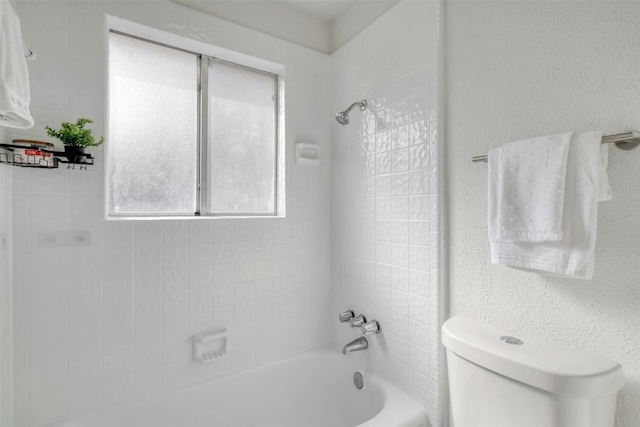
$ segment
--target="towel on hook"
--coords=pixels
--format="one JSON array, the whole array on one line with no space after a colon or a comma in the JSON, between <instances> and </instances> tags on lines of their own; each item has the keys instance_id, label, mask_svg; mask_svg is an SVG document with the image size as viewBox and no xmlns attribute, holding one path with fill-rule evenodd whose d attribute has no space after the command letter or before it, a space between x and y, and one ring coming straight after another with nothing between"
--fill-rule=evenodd
<instances>
[{"instance_id":1,"label":"towel on hook","mask_svg":"<svg viewBox=\"0 0 640 427\"><path fill-rule=\"evenodd\" d=\"M601 147L602 132L577 133L572 136L568 155L565 184L565 197L562 218L562 239L558 241L530 242L510 242L496 241L495 236L490 234L492 262L520 269L536 271L552 275L589 280L593 276L595 245L597 230L597 202L610 198L604 153L608 150ZM495 172L490 170L490 178L495 179Z\"/></svg>"},{"instance_id":2,"label":"towel on hook","mask_svg":"<svg viewBox=\"0 0 640 427\"><path fill-rule=\"evenodd\" d=\"M492 176L489 182L489 224L494 240L503 242L520 241L530 242L555 241L562 239L562 217L565 194L565 182L567 163L571 133L558 134L512 142L489 151L489 169Z\"/></svg>"},{"instance_id":3,"label":"towel on hook","mask_svg":"<svg viewBox=\"0 0 640 427\"><path fill-rule=\"evenodd\" d=\"M29 77L24 52L19 19L8 0L0 0L0 125L15 128L28 128L33 127L33 119L29 110L30 98Z\"/></svg>"}]
</instances>

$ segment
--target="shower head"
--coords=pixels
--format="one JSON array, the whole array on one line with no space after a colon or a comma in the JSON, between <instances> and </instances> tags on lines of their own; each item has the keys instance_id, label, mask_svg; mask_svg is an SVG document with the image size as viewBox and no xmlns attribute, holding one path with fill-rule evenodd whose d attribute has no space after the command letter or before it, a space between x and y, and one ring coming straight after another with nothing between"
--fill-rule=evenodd
<instances>
[{"instance_id":1,"label":"shower head","mask_svg":"<svg viewBox=\"0 0 640 427\"><path fill-rule=\"evenodd\" d=\"M350 120L349 115L350 111L357 105L361 111L365 110L367 106L367 102L365 98L361 101L354 103L345 110L336 114L335 117L336 121L343 126L349 124Z\"/></svg>"},{"instance_id":2,"label":"shower head","mask_svg":"<svg viewBox=\"0 0 640 427\"><path fill-rule=\"evenodd\" d=\"M350 119L347 111L342 111L344 112L337 113L335 116L337 122L343 126L349 124Z\"/></svg>"}]
</instances>

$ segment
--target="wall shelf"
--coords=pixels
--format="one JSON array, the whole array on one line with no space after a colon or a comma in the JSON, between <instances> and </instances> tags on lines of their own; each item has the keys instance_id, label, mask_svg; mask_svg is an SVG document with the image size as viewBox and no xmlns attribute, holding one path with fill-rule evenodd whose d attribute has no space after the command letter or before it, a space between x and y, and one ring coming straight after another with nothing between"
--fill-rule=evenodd
<instances>
[{"instance_id":1,"label":"wall shelf","mask_svg":"<svg viewBox=\"0 0 640 427\"><path fill-rule=\"evenodd\" d=\"M58 168L60 163L67 164L67 169L75 169L86 170L88 165L94 165L94 158L89 154L81 154L82 161L70 161L67 154L63 151L54 151L35 146L29 147L23 145L9 144L0 144L0 163L19 167L49 169L54 169Z\"/></svg>"}]
</instances>

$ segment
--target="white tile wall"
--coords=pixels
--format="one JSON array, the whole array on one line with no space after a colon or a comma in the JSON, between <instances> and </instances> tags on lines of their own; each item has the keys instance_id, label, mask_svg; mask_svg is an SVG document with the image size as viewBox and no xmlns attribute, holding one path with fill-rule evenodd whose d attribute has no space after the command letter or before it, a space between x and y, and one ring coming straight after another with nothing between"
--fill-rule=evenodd
<instances>
[{"instance_id":1,"label":"white tile wall","mask_svg":"<svg viewBox=\"0 0 640 427\"><path fill-rule=\"evenodd\" d=\"M343 128L333 122L332 252L333 280L332 292L334 315L348 308L380 321L383 333L369 338L369 351L351 355L370 364L373 369L410 394L427 408L432 426L442 426L442 403L440 392L440 323L439 272L438 165L439 159L438 122L438 28L441 10L438 3L402 1L334 54L332 78L335 112L364 97L370 103L366 112L352 111L350 125ZM336 344L339 348L361 334L334 319Z\"/></svg>"},{"instance_id":2,"label":"white tile wall","mask_svg":"<svg viewBox=\"0 0 640 427\"><path fill-rule=\"evenodd\" d=\"M436 172L437 148L437 31L440 14L437 3L403 2L333 56L334 111L366 95L372 106L360 121L356 110L351 127L335 130L333 222L334 299L329 319L329 173L327 160L319 168L289 164L288 219L252 220L102 222L102 175L100 162L89 171L16 171L12 186L15 286L15 426L42 425L125 399L140 397L326 343L329 338L325 325L348 306L381 320L384 333L371 340L372 367L412 394L428 408L433 425L440 425L438 338L438 201ZM287 65L287 132L289 148L298 137L326 145L328 137L330 58L166 2L122 2L22 1L17 3L28 45L38 53L38 61L30 64L36 127L18 135L44 137L44 126L86 115L94 119L98 133L104 130L102 19L105 12ZM189 338L194 333L220 326L230 327L235 345L229 357L213 365L197 365L190 361ZM336 346L354 338L353 331L336 329ZM289 320L303 317L311 321L302 325Z\"/></svg>"},{"instance_id":3,"label":"white tile wall","mask_svg":"<svg viewBox=\"0 0 640 427\"><path fill-rule=\"evenodd\" d=\"M10 426L12 422L13 382L12 374L13 366L12 356L13 352L13 335L12 272L13 265L12 252L12 232L11 228L12 218L12 199L11 195L13 172L13 167L0 164L0 426ZM8 143L10 139L8 132L0 126L0 143Z\"/></svg>"},{"instance_id":4,"label":"white tile wall","mask_svg":"<svg viewBox=\"0 0 640 427\"><path fill-rule=\"evenodd\" d=\"M142 397L331 342L328 328L330 299L329 156L330 57L187 9L172 2L156 1L17 1L26 41L38 57L30 65L35 128L16 132L15 136L46 137L44 127L84 116L94 119L96 133L103 136L104 88L103 14L112 14L286 65L286 124L289 190L287 219L249 219L118 221L102 221L103 180L100 149L93 152L99 160L88 171L15 169L13 185L14 280L15 378L15 426L40 426L120 401ZM190 336L219 326L231 329L229 357L205 366L191 361ZM297 165L291 161L294 142L299 138L319 143L328 157L318 166ZM6 213L6 181L0 169L0 225ZM7 287L0 270L0 286Z\"/></svg>"}]
</instances>

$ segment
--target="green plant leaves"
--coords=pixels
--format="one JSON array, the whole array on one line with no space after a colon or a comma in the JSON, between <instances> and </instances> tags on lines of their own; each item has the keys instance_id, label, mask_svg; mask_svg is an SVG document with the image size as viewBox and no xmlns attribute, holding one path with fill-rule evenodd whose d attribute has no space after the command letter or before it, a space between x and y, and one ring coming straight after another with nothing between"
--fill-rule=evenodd
<instances>
[{"instance_id":1,"label":"green plant leaves","mask_svg":"<svg viewBox=\"0 0 640 427\"><path fill-rule=\"evenodd\" d=\"M83 127L87 124L93 123L93 121L87 118L79 118L75 123L63 122L60 130L55 130L48 126L44 126L49 136L57 138L67 146L85 147L94 146L99 146L104 142L104 138L101 137L99 141L96 141L91 129L86 129Z\"/></svg>"}]
</instances>

